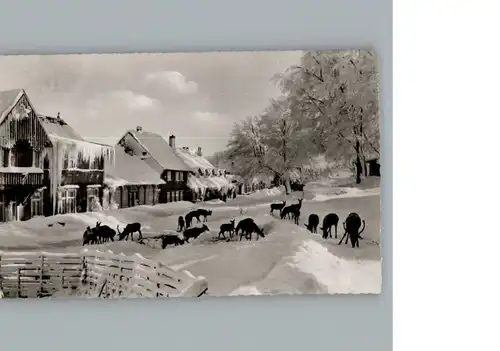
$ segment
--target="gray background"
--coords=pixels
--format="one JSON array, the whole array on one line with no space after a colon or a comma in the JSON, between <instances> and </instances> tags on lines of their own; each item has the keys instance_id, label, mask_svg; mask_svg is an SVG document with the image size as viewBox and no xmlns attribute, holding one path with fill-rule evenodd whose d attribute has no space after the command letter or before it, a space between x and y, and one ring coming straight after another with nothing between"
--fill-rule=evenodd
<instances>
[{"instance_id":1,"label":"gray background","mask_svg":"<svg viewBox=\"0 0 500 351\"><path fill-rule=\"evenodd\" d=\"M379 296L299 296L208 298L199 300L43 301L35 300L0 302L0 349L7 350L153 350L160 346L172 350L300 350L327 347L331 350L364 350L379 351L392 349L392 4L389 0L309 0L305 1L281 0L256 0L245 2L230 0L165 1L101 0L70 1L40 0L0 0L0 54L31 53L70 53L237 50L267 49L320 49L371 46L378 51L381 66L382 116L381 122L383 175L382 190L382 216L383 294Z\"/></svg>"}]
</instances>

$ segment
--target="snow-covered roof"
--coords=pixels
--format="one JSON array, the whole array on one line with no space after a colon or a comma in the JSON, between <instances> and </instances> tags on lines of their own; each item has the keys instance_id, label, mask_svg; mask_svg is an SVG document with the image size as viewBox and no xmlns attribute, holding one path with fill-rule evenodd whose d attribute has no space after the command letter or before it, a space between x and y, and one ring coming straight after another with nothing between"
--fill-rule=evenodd
<instances>
[{"instance_id":1,"label":"snow-covered roof","mask_svg":"<svg viewBox=\"0 0 500 351\"><path fill-rule=\"evenodd\" d=\"M59 138L79 140L83 141L84 139L68 124L60 117L54 117L38 114L37 113L38 118L42 124L50 139L51 138Z\"/></svg>"},{"instance_id":2,"label":"snow-covered roof","mask_svg":"<svg viewBox=\"0 0 500 351\"><path fill-rule=\"evenodd\" d=\"M181 171L189 171L189 168L176 154L165 139L160 135L152 132L132 130L126 132L133 136L135 140L144 147L153 158L165 169Z\"/></svg>"},{"instance_id":3,"label":"snow-covered roof","mask_svg":"<svg viewBox=\"0 0 500 351\"><path fill-rule=\"evenodd\" d=\"M219 190L228 189L234 186L229 179L223 176L198 177L193 175L189 175L187 183L188 188L195 191L201 190L204 191L207 189L215 189Z\"/></svg>"},{"instance_id":4,"label":"snow-covered roof","mask_svg":"<svg viewBox=\"0 0 500 351\"><path fill-rule=\"evenodd\" d=\"M114 163L109 161L105 163L105 178L104 183L113 188L124 185L152 185L163 184L165 183L157 172L143 161L141 160L140 156L134 156L127 154L122 146L114 146Z\"/></svg>"},{"instance_id":5,"label":"snow-covered roof","mask_svg":"<svg viewBox=\"0 0 500 351\"><path fill-rule=\"evenodd\" d=\"M14 90L0 91L0 124L12 109L19 100L24 93L24 89L12 89Z\"/></svg>"},{"instance_id":6,"label":"snow-covered roof","mask_svg":"<svg viewBox=\"0 0 500 351\"><path fill-rule=\"evenodd\" d=\"M197 155L197 151L186 147L176 148L176 153L182 160L192 171L196 171L200 168L202 171L216 169L205 157Z\"/></svg>"}]
</instances>

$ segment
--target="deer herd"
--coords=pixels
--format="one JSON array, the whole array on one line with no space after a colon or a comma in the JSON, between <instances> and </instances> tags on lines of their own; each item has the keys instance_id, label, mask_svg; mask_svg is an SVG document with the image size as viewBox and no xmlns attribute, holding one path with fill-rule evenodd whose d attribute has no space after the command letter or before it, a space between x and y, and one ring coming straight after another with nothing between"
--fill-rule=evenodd
<instances>
[{"instance_id":1,"label":"deer herd","mask_svg":"<svg viewBox=\"0 0 500 351\"><path fill-rule=\"evenodd\" d=\"M363 239L361 235L365 228L365 221L361 219L357 213L353 212L348 215L343 223L344 233L338 244L340 245L344 239L347 245L350 237L351 245L353 247L359 247L359 239ZM281 203L272 203L270 206L270 214L274 216L274 211L279 211L281 219L293 219L295 224L299 225L299 220L300 218L303 199L298 199L298 203L287 206L287 201L286 200ZM333 226L335 233L335 238L338 238L338 234L337 229L339 221L339 216L334 213L328 213L323 219L322 227L318 228L322 231L322 238L325 239L332 238L332 234L331 231ZM312 233L317 234L317 231L320 221L319 215L313 213L308 216L308 223L304 223L305 227Z\"/></svg>"},{"instance_id":2,"label":"deer herd","mask_svg":"<svg viewBox=\"0 0 500 351\"><path fill-rule=\"evenodd\" d=\"M212 211L201 208L189 212L184 217L179 215L178 220L177 232L183 232L183 239L174 234L161 235L151 239L160 239L163 250L169 245L182 245L191 239L195 239L205 232L211 231L206 224L208 217L212 215ZM133 235L138 233L138 243L144 243L140 223L138 222L127 224L122 230L117 226L116 231L110 227L97 222L94 228L88 226L83 235L83 245L101 244L110 241L114 241L114 237L118 234L118 241L131 239L133 242ZM256 232L256 238L265 237L263 228L259 227L251 217L241 220L235 227L235 219L221 225L218 238L228 241L240 232L240 242L244 236L248 240L252 239L252 234ZM343 223L344 234L338 244L339 246L345 238L345 245L350 241L353 248L359 247L359 239L363 239L361 235L365 228L365 222L357 213L353 212L348 215ZM295 224L299 225L301 211L303 199L299 199L297 204L286 205L286 200L281 203L270 203L270 215L274 216L274 211L279 211L280 219L293 219ZM339 216L334 213L328 213L323 219L322 224L319 228L322 232L322 239L332 238L332 226L334 229L336 239L338 236L338 230ZM308 216L308 222L303 224L312 233L317 235L320 222L319 216L313 213ZM203 223L200 227L191 226L195 217L198 223Z\"/></svg>"}]
</instances>

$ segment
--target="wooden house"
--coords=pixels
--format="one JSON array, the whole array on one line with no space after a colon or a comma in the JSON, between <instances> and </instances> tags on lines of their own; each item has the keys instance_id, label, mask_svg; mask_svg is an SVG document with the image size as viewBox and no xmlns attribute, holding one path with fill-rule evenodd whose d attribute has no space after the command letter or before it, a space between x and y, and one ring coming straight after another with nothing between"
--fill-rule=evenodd
<instances>
[{"instance_id":1,"label":"wooden house","mask_svg":"<svg viewBox=\"0 0 500 351\"><path fill-rule=\"evenodd\" d=\"M231 197L235 188L232 176L228 174L225 170L215 168L203 155L201 147L198 147L196 151L186 147L176 148L177 154L190 169L187 185L191 191L193 201L202 200L209 200L215 198L222 198ZM175 145L175 135L170 136L171 145L173 139Z\"/></svg>"},{"instance_id":2,"label":"wooden house","mask_svg":"<svg viewBox=\"0 0 500 351\"><path fill-rule=\"evenodd\" d=\"M122 146L118 145L114 147L114 162L105 162L105 176L104 181L105 187L103 193L103 209L110 209L132 207L138 205L154 205L158 203L160 198L161 186L166 184L159 173L142 160L141 156L135 155L131 152L126 152ZM182 196L176 197L180 200Z\"/></svg>"},{"instance_id":3,"label":"wooden house","mask_svg":"<svg viewBox=\"0 0 500 351\"><path fill-rule=\"evenodd\" d=\"M159 174L165 184L159 185L160 191L159 190L158 202L163 203L186 200L189 193L189 189L187 185L190 168L175 154L175 149L175 139L171 141L170 145L161 135L151 132L145 131L139 126L134 130L128 130L125 134L119 141L117 146L122 147L127 154L140 157L140 159Z\"/></svg>"},{"instance_id":4,"label":"wooden house","mask_svg":"<svg viewBox=\"0 0 500 351\"><path fill-rule=\"evenodd\" d=\"M0 221L25 220L34 216L81 212L100 208L101 187L104 179L104 158L112 158L111 150L85 141L61 117L51 117L37 114L25 91L21 89L0 92L0 183Z\"/></svg>"}]
</instances>

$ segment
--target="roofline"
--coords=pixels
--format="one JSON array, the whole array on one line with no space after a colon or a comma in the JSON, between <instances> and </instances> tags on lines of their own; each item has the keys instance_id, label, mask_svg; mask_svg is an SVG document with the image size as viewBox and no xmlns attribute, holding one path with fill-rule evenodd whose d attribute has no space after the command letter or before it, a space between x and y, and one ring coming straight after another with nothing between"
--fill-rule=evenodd
<instances>
[{"instance_id":1,"label":"roofline","mask_svg":"<svg viewBox=\"0 0 500 351\"><path fill-rule=\"evenodd\" d=\"M120 140L121 140L128 134L130 134L149 154L152 159L164 170L171 170L175 171L188 172L190 171L190 167L188 167L180 157L176 154L175 150L172 148L174 156L178 158L179 161L183 163L186 167L186 169L165 168L153 155L148 149L133 133L134 132L129 130L125 133L123 137L119 139L118 144ZM162 136L158 134L158 136L164 140L168 147L170 147L166 141Z\"/></svg>"},{"instance_id":2,"label":"roofline","mask_svg":"<svg viewBox=\"0 0 500 351\"><path fill-rule=\"evenodd\" d=\"M62 137L55 135L50 135L52 134L46 132L49 138L49 139L54 137L58 138L62 138L70 140L73 140L89 142L83 138L67 121L62 118L60 118L65 124L67 127L71 129L74 133L80 137L80 139L76 139L72 138ZM57 119L57 117L50 116L45 114L37 113L36 112L37 117L41 117L48 118ZM41 123L42 125L43 127L43 123Z\"/></svg>"},{"instance_id":3,"label":"roofline","mask_svg":"<svg viewBox=\"0 0 500 351\"><path fill-rule=\"evenodd\" d=\"M113 148L117 147L117 145L114 145L101 143L90 141L84 139L84 141L90 143L103 146Z\"/></svg>"},{"instance_id":4,"label":"roofline","mask_svg":"<svg viewBox=\"0 0 500 351\"><path fill-rule=\"evenodd\" d=\"M150 156L158 165L159 166L163 169L164 169L163 165L160 164L158 160L154 157L153 156L146 146L134 135L132 131L127 131L125 135L123 136L125 136L128 134L130 134L134 140L136 140L139 144L140 145L148 152ZM119 141L124 138L122 137Z\"/></svg>"},{"instance_id":5,"label":"roofline","mask_svg":"<svg viewBox=\"0 0 500 351\"><path fill-rule=\"evenodd\" d=\"M14 107L18 102L22 96L23 94L27 96L27 95L24 90L25 89L20 89L20 90L17 96L11 104L6 110L0 112L1 113L0 118L0 124L3 123L3 122L7 115L11 112ZM33 107L33 106L29 100L28 98L28 102L29 101L31 106ZM12 89L12 91L19 90L17 89Z\"/></svg>"},{"instance_id":6,"label":"roofline","mask_svg":"<svg viewBox=\"0 0 500 351\"><path fill-rule=\"evenodd\" d=\"M36 110L34 106L24 88L19 90L21 91L20 92L17 97L14 101L13 103L7 110L3 111L1 116L0 117L0 123L1 125L4 121L7 115L11 112L15 105L19 102L20 98L24 95L32 108L36 118L37 118L38 122L45 133L47 137L47 138L52 145L50 146L53 146L53 142L51 138L51 136L46 129L44 125L39 119L39 115Z\"/></svg>"}]
</instances>

